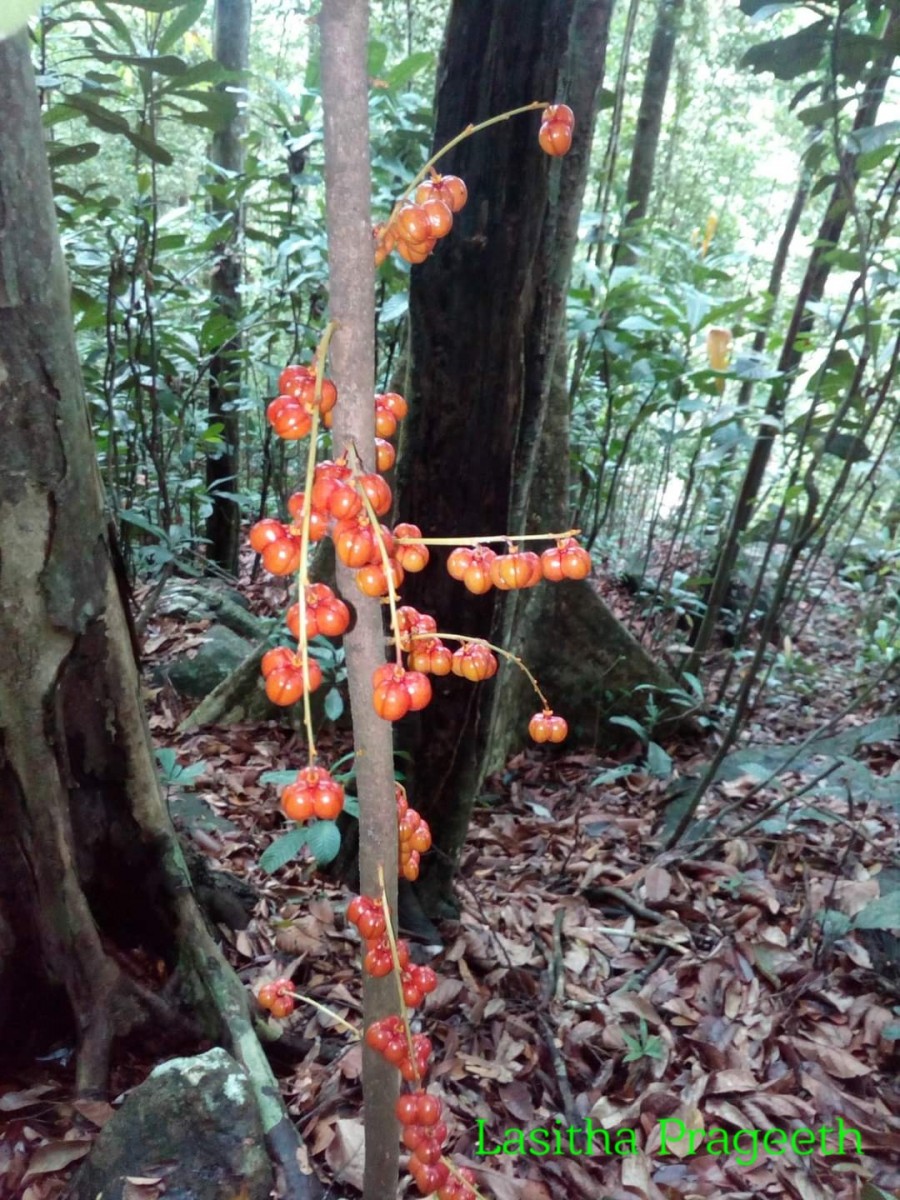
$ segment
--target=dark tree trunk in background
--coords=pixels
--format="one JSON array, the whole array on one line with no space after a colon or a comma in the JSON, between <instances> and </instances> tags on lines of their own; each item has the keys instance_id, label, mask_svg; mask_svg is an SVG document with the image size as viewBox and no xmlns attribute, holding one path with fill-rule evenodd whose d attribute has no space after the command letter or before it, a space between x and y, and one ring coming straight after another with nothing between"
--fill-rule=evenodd
<instances>
[{"instance_id":1,"label":"dark tree trunk in background","mask_svg":"<svg viewBox=\"0 0 900 1200\"><path fill-rule=\"evenodd\" d=\"M630 227L638 223L646 216L653 185L654 174L661 133L663 112L668 89L678 31L684 0L659 0L655 25L645 71L629 174L626 189L626 215L616 255L617 261L633 260L634 255L624 244Z\"/></svg>"},{"instance_id":2,"label":"dark tree trunk in background","mask_svg":"<svg viewBox=\"0 0 900 1200\"><path fill-rule=\"evenodd\" d=\"M297 1138L249 1020L244 989L217 949L198 910L158 782L127 614L117 582L116 559L90 433L68 303L68 284L56 227L40 117L26 35L0 42L0 412L0 806L0 1046L3 1054L32 1053L60 1036L74 1036L77 1047L77 1086L80 1094L104 1093L114 1041L140 1032L156 1054L212 1038L226 1046L249 1071L269 1144L298 1197L310 1194L296 1166Z\"/></svg>"},{"instance_id":3,"label":"dark tree trunk in background","mask_svg":"<svg viewBox=\"0 0 900 1200\"><path fill-rule=\"evenodd\" d=\"M537 148L538 114L515 118L463 142L439 166L465 179L470 199L436 254L412 272L410 407L399 467L399 516L439 535L517 532L567 520L567 410L549 404L555 364L565 361L560 335L581 197L586 179L594 108L602 79L610 6L603 0L551 0L541 5L509 0L458 0L452 6L439 69L435 145L440 146L467 125L536 99L568 101L576 112L576 135L570 158L552 161ZM422 714L415 731L413 787L416 803L432 823L442 855L430 856L421 892L426 908L436 913L445 899L489 752L496 759L508 750L511 736L522 742L532 701L516 710L505 734L497 727L489 739L493 709L509 710L506 666L493 684L472 685L453 677L434 680L436 699ZM475 598L445 573L446 553L436 553L430 569L404 584L404 601L436 615L441 630L495 639L503 636L505 604L496 592ZM562 660L604 653L607 636L619 637L619 627L586 584L561 590L590 626L592 644L565 644L565 630L543 631ZM599 721L598 697L558 693L552 676L545 681L553 703L593 736ZM654 676L653 666L627 636L627 687ZM553 440L553 462L540 456L545 434ZM590 686L597 690L609 685L594 677Z\"/></svg>"},{"instance_id":4,"label":"dark tree trunk in background","mask_svg":"<svg viewBox=\"0 0 900 1200\"><path fill-rule=\"evenodd\" d=\"M220 454L207 460L206 481L213 505L206 528L208 558L233 575L237 573L240 536L240 506L228 494L238 491L240 415L234 406L240 395L242 375L240 354L243 340L236 331L218 346L210 364L209 403L209 424L221 424L224 447ZM240 320L244 212L240 178L244 165L245 109L246 91L234 92L234 81L219 86L230 89L234 106L227 125L214 133L210 159L217 171L216 182L228 191L212 203L213 216L227 224L228 234L218 250L211 281L212 302L233 329ZM216 0L214 18L215 60L229 71L245 73L248 68L251 0Z\"/></svg>"}]
</instances>

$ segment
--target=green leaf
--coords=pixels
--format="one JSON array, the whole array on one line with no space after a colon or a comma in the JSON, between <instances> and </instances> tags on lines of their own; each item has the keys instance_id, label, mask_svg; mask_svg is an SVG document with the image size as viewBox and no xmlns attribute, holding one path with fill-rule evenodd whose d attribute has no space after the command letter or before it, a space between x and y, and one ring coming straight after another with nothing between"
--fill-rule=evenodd
<instances>
[{"instance_id":1,"label":"green leaf","mask_svg":"<svg viewBox=\"0 0 900 1200\"><path fill-rule=\"evenodd\" d=\"M870 1182L864 1184L860 1196L860 1200L896 1200L896 1195L887 1192Z\"/></svg>"},{"instance_id":2,"label":"green leaf","mask_svg":"<svg viewBox=\"0 0 900 1200\"><path fill-rule=\"evenodd\" d=\"M115 30L122 42L129 50L134 51L135 47L131 33L125 21L104 0L95 0L95 7L110 26Z\"/></svg>"},{"instance_id":3,"label":"green leaf","mask_svg":"<svg viewBox=\"0 0 900 1200\"><path fill-rule=\"evenodd\" d=\"M129 65L165 76L182 76L187 70L187 64L182 58L172 55L147 55L133 54L123 55L103 50L95 42L92 51L94 56L101 62Z\"/></svg>"},{"instance_id":4,"label":"green leaf","mask_svg":"<svg viewBox=\"0 0 900 1200\"><path fill-rule=\"evenodd\" d=\"M47 145L48 157L51 167L56 167L83 163L97 155L100 150L100 144L93 142L86 142L70 146L51 143Z\"/></svg>"},{"instance_id":5,"label":"green leaf","mask_svg":"<svg viewBox=\"0 0 900 1200\"><path fill-rule=\"evenodd\" d=\"M832 401L842 399L855 376L857 369L857 359L844 347L837 347L829 353L824 363L811 377L807 389L810 394L822 396Z\"/></svg>"},{"instance_id":6,"label":"green leaf","mask_svg":"<svg viewBox=\"0 0 900 1200\"><path fill-rule=\"evenodd\" d=\"M356 798L345 794L344 805L344 813L359 820L359 803Z\"/></svg>"},{"instance_id":7,"label":"green leaf","mask_svg":"<svg viewBox=\"0 0 900 1200\"><path fill-rule=\"evenodd\" d=\"M404 85L417 74L434 63L434 53L426 51L420 51L410 55L388 71L383 77L384 81L391 87L395 88Z\"/></svg>"},{"instance_id":8,"label":"green leaf","mask_svg":"<svg viewBox=\"0 0 900 1200\"><path fill-rule=\"evenodd\" d=\"M632 718L627 716L613 716L609 718L609 723L618 725L627 728L636 734L643 743L647 740L647 734L645 729L639 722Z\"/></svg>"},{"instance_id":9,"label":"green leaf","mask_svg":"<svg viewBox=\"0 0 900 1200\"><path fill-rule=\"evenodd\" d=\"M856 928L863 929L876 929L900 931L900 889L881 896L867 904L857 915L853 923Z\"/></svg>"},{"instance_id":10,"label":"green leaf","mask_svg":"<svg viewBox=\"0 0 900 1200\"><path fill-rule=\"evenodd\" d=\"M173 10L182 4L185 0L107 0L111 4L118 4L132 8L136 8L146 12L162 14Z\"/></svg>"},{"instance_id":11,"label":"green leaf","mask_svg":"<svg viewBox=\"0 0 900 1200\"><path fill-rule=\"evenodd\" d=\"M123 132L127 140L138 150L151 160L165 166L172 165L174 160L170 152L153 139L128 129Z\"/></svg>"},{"instance_id":12,"label":"green leaf","mask_svg":"<svg viewBox=\"0 0 900 1200\"><path fill-rule=\"evenodd\" d=\"M155 755L158 765L160 774L164 781L169 780L177 763L176 752L170 748L160 748L155 750Z\"/></svg>"},{"instance_id":13,"label":"green leaf","mask_svg":"<svg viewBox=\"0 0 900 1200\"><path fill-rule=\"evenodd\" d=\"M368 48L367 63L367 74L371 78L380 76L387 58L388 48L386 44L376 40L372 40L369 44Z\"/></svg>"},{"instance_id":14,"label":"green leaf","mask_svg":"<svg viewBox=\"0 0 900 1200\"><path fill-rule=\"evenodd\" d=\"M259 858L259 867L268 874L272 874L294 858L308 842L311 830L304 826L297 826L271 843Z\"/></svg>"},{"instance_id":15,"label":"green leaf","mask_svg":"<svg viewBox=\"0 0 900 1200\"><path fill-rule=\"evenodd\" d=\"M133 510L119 510L118 515L119 521L128 524L133 525L151 534L159 539L162 543L167 544L169 540L168 536L164 530L151 522Z\"/></svg>"},{"instance_id":16,"label":"green leaf","mask_svg":"<svg viewBox=\"0 0 900 1200\"><path fill-rule=\"evenodd\" d=\"M740 64L757 72L770 72L777 78L786 81L816 69L820 63L831 32L829 21L822 19L790 35L753 46L743 56Z\"/></svg>"},{"instance_id":17,"label":"green leaf","mask_svg":"<svg viewBox=\"0 0 900 1200\"><path fill-rule=\"evenodd\" d=\"M180 93L198 100L211 94L196 91L195 85L200 84L227 82L239 82L240 72L230 71L214 60L206 60L187 67L185 71L177 76L166 79L161 82L160 89L164 94Z\"/></svg>"},{"instance_id":18,"label":"green leaf","mask_svg":"<svg viewBox=\"0 0 900 1200\"><path fill-rule=\"evenodd\" d=\"M326 694L324 704L325 713L328 719L332 721L338 720L344 711L344 700L338 688L331 688Z\"/></svg>"},{"instance_id":19,"label":"green leaf","mask_svg":"<svg viewBox=\"0 0 900 1200\"><path fill-rule=\"evenodd\" d=\"M861 80L873 60L877 62L885 47L880 40L869 34L852 32L848 30L843 30L840 37L834 39L832 53L833 67L835 74L843 76L849 81L856 82Z\"/></svg>"},{"instance_id":20,"label":"green leaf","mask_svg":"<svg viewBox=\"0 0 900 1200\"><path fill-rule=\"evenodd\" d=\"M834 939L844 936L851 928L851 921L845 914L833 909L819 910L818 917L823 933L827 938Z\"/></svg>"},{"instance_id":21,"label":"green leaf","mask_svg":"<svg viewBox=\"0 0 900 1200\"><path fill-rule=\"evenodd\" d=\"M750 381L761 381L777 378L780 374L770 361L763 355L759 353L750 352L736 357L731 365L729 373L738 379Z\"/></svg>"},{"instance_id":22,"label":"green leaf","mask_svg":"<svg viewBox=\"0 0 900 1200\"><path fill-rule=\"evenodd\" d=\"M297 770L273 770L264 772L261 774L259 782L263 784L271 784L282 786L295 782L297 777Z\"/></svg>"},{"instance_id":23,"label":"green leaf","mask_svg":"<svg viewBox=\"0 0 900 1200\"><path fill-rule=\"evenodd\" d=\"M854 463L866 461L871 458L871 452L863 439L855 435L832 430L826 437L824 447L824 453L830 454L846 462Z\"/></svg>"},{"instance_id":24,"label":"green leaf","mask_svg":"<svg viewBox=\"0 0 900 1200\"><path fill-rule=\"evenodd\" d=\"M391 296L382 307L380 311L380 321L384 323L389 323L406 316L408 309L408 293L404 291Z\"/></svg>"},{"instance_id":25,"label":"green leaf","mask_svg":"<svg viewBox=\"0 0 900 1200\"><path fill-rule=\"evenodd\" d=\"M334 860L340 849L341 839L339 829L333 821L318 821L308 828L308 836L307 841L318 866L324 866Z\"/></svg>"},{"instance_id":26,"label":"green leaf","mask_svg":"<svg viewBox=\"0 0 900 1200\"><path fill-rule=\"evenodd\" d=\"M121 114L108 109L81 93L67 95L66 103L86 118L90 124L108 133L127 134L130 130L128 122Z\"/></svg>"},{"instance_id":27,"label":"green leaf","mask_svg":"<svg viewBox=\"0 0 900 1200\"><path fill-rule=\"evenodd\" d=\"M649 773L658 779L668 779L672 774L672 759L664 749L655 742L649 741L647 748L646 763Z\"/></svg>"},{"instance_id":28,"label":"green leaf","mask_svg":"<svg viewBox=\"0 0 900 1200\"><path fill-rule=\"evenodd\" d=\"M857 154L880 150L886 147L893 147L900 137L900 121L895 120L855 131L849 134L847 138L847 148L850 153Z\"/></svg>"},{"instance_id":29,"label":"green leaf","mask_svg":"<svg viewBox=\"0 0 900 1200\"><path fill-rule=\"evenodd\" d=\"M810 126L819 126L832 121L849 101L849 97L838 100L831 100L811 106L797 112L798 119L804 124Z\"/></svg>"},{"instance_id":30,"label":"green leaf","mask_svg":"<svg viewBox=\"0 0 900 1200\"><path fill-rule=\"evenodd\" d=\"M802 0L740 0L740 10L747 15L757 21L766 19L789 8L797 6Z\"/></svg>"},{"instance_id":31,"label":"green leaf","mask_svg":"<svg viewBox=\"0 0 900 1200\"><path fill-rule=\"evenodd\" d=\"M183 36L202 16L206 5L206 0L183 0L181 11L176 14L166 27L158 42L158 48L161 53L165 53L175 45Z\"/></svg>"},{"instance_id":32,"label":"green leaf","mask_svg":"<svg viewBox=\"0 0 900 1200\"><path fill-rule=\"evenodd\" d=\"M631 764L630 764L607 769L601 772L592 780L590 786L598 786L615 782L634 773L635 767Z\"/></svg>"}]
</instances>

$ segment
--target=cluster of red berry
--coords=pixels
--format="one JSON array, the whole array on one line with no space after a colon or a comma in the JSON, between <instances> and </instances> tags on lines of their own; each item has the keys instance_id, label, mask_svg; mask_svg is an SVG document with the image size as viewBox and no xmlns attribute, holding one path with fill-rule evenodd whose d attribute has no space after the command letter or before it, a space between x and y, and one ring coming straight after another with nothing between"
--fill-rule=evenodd
<instances>
[{"instance_id":1,"label":"cluster of red berry","mask_svg":"<svg viewBox=\"0 0 900 1200\"><path fill-rule=\"evenodd\" d=\"M418 711L426 707L432 697L432 689L430 681L424 673L405 669L398 663L386 663L373 672L373 705L377 714L385 720L392 721L399 720L410 712Z\"/></svg>"},{"instance_id":2,"label":"cluster of red berry","mask_svg":"<svg viewBox=\"0 0 900 1200\"><path fill-rule=\"evenodd\" d=\"M284 788L281 794L281 807L289 819L299 822L306 821L313 817L323 820L334 820L344 808L344 790L342 785L335 780L325 768L309 765L298 772L295 781Z\"/></svg>"},{"instance_id":3,"label":"cluster of red berry","mask_svg":"<svg viewBox=\"0 0 900 1200\"><path fill-rule=\"evenodd\" d=\"M549 156L556 157L565 155L571 147L574 124L574 113L566 104L549 105L543 113L539 134L539 145Z\"/></svg>"},{"instance_id":4,"label":"cluster of red berry","mask_svg":"<svg viewBox=\"0 0 900 1200\"><path fill-rule=\"evenodd\" d=\"M302 655L288 647L281 646L272 649L265 653L261 662L261 672L265 681L266 694L272 703L281 706L289 706L295 704L303 695L305 687L302 659ZM315 691L322 682L322 672L317 662L311 657L308 661L309 691Z\"/></svg>"},{"instance_id":5,"label":"cluster of red berry","mask_svg":"<svg viewBox=\"0 0 900 1200\"><path fill-rule=\"evenodd\" d=\"M293 986L290 979L282 977L265 984L261 987L257 995L258 1002L262 1008L270 1011L275 1018L283 1019L290 1015L295 1009L295 1001L293 997Z\"/></svg>"},{"instance_id":6,"label":"cluster of red berry","mask_svg":"<svg viewBox=\"0 0 900 1200\"><path fill-rule=\"evenodd\" d=\"M393 467L396 455L391 441L407 411L406 400L395 392L375 396L375 473L359 473L345 456L315 464L316 446L311 443L307 477L308 494L297 491L288 500L289 522L266 517L251 528L250 543L269 572L279 577L299 573L300 597L287 611L286 624L298 647L279 646L267 652L261 661L266 693L275 704L290 705L322 684L321 667L309 656L308 642L318 636L339 637L350 627L351 611L327 584L308 584L303 546L331 535L337 557L356 573L356 583L363 595L390 600L397 662L381 665L373 675L373 705L379 716L392 721L424 708L433 696L429 676L457 675L474 682L491 678L499 668L494 648L482 640L444 633L443 638L461 643L453 652L441 638L435 618L396 601L405 573L423 570L431 555L419 528L406 522L389 529L378 520L391 511L392 494L382 475ZM422 1087L433 1053L429 1037L411 1032L407 1015L438 985L433 969L411 963L407 942L394 939L381 901L359 895L349 904L348 917L364 941L363 970L375 978L396 971L405 1013L374 1021L365 1032L365 1043L394 1065L415 1090L400 1095L396 1108L404 1145L411 1153L409 1169L423 1196L436 1193L438 1200L478 1200L471 1171L455 1169L442 1155L447 1133L440 1100ZM498 554L487 545L459 546L449 556L448 571L473 593L534 587L542 580L585 579L591 568L590 556L571 536L558 536L557 545L540 555L508 543L507 553ZM462 179L433 171L374 233L376 266L394 250L409 263L422 263L453 226L453 217L467 202L467 189ZM330 429L338 393L315 365L288 365L279 377L277 397L267 406L267 418L278 436L292 442L312 434L319 419ZM344 789L325 768L317 767L307 706L310 762L282 792L281 807L290 820L333 820L343 809ZM418 878L420 858L432 845L430 827L408 803L404 788L397 784L398 872L410 881ZM539 134L540 146L553 157L565 154L571 145L574 117L566 104L545 107ZM531 674L523 667L545 706L528 723L534 741L560 743L567 734L566 721L551 711ZM281 977L259 988L259 1005L281 1019L295 1010L291 980ZM328 332L321 345L322 364L330 336Z\"/></svg>"},{"instance_id":7,"label":"cluster of red berry","mask_svg":"<svg viewBox=\"0 0 900 1200\"><path fill-rule=\"evenodd\" d=\"M446 1125L441 1121L442 1105L438 1098L422 1090L403 1094L398 1098L395 1111L402 1128L402 1142L411 1151L410 1171L425 1196L435 1190L439 1200L474 1200L475 1193L472 1187L473 1175L466 1168L451 1176L448 1165L442 1161L443 1155L442 1147L447 1135Z\"/></svg>"},{"instance_id":8,"label":"cluster of red berry","mask_svg":"<svg viewBox=\"0 0 900 1200\"><path fill-rule=\"evenodd\" d=\"M582 580L590 573L591 565L590 555L573 537L561 539L555 548L548 549L539 556L533 552L512 550L506 554L498 554L487 545L463 546L452 551L446 564L450 576L464 583L465 587L475 594L484 594L493 587L503 590L530 588L545 580L557 582L563 579Z\"/></svg>"},{"instance_id":9,"label":"cluster of red berry","mask_svg":"<svg viewBox=\"0 0 900 1200\"><path fill-rule=\"evenodd\" d=\"M449 234L453 224L453 215L463 208L467 199L467 189L463 180L453 175L439 175L432 170L430 178L419 184L415 191L414 201L401 204L392 214L388 221L375 227L373 233L375 240L375 265L380 266L394 249L400 257L412 264L422 263L429 256L438 240Z\"/></svg>"},{"instance_id":10,"label":"cluster of red berry","mask_svg":"<svg viewBox=\"0 0 900 1200\"><path fill-rule=\"evenodd\" d=\"M405 790L399 782L396 787L399 851L399 874L411 882L418 879L421 855L431 849L432 839L430 829L428 824L417 811L409 806Z\"/></svg>"},{"instance_id":11,"label":"cluster of red berry","mask_svg":"<svg viewBox=\"0 0 900 1200\"><path fill-rule=\"evenodd\" d=\"M407 1039L406 1026L402 1017L394 1015L374 1021L367 1030L365 1036L366 1044L399 1069L402 1076L407 1082L419 1082L427 1072L433 1050L431 1039L421 1033ZM412 1057L410 1053L410 1040L412 1044Z\"/></svg>"},{"instance_id":12,"label":"cluster of red berry","mask_svg":"<svg viewBox=\"0 0 900 1200\"><path fill-rule=\"evenodd\" d=\"M332 381L323 378L319 387L319 396L316 400L317 378L315 367L291 364L281 372L278 386L279 394L267 407L267 418L278 436L286 440L298 440L308 435L311 428L313 411L317 408L322 416L330 411L337 402L337 391Z\"/></svg>"},{"instance_id":13,"label":"cluster of red berry","mask_svg":"<svg viewBox=\"0 0 900 1200\"><path fill-rule=\"evenodd\" d=\"M305 589L305 636L308 641L317 636L336 637L341 636L349 627L351 618L350 611L346 604L336 596L331 588L324 584L308 584ZM300 642L300 604L295 602L286 612L286 624L293 637Z\"/></svg>"},{"instance_id":14,"label":"cluster of red berry","mask_svg":"<svg viewBox=\"0 0 900 1200\"><path fill-rule=\"evenodd\" d=\"M421 1081L428 1068L432 1048L430 1039L420 1034L409 1037L403 1019L395 1015L373 1022L368 1028L365 1039L368 1046L398 1067L404 1080L416 1085L417 1091L402 1094L397 1100L396 1113L403 1128L402 1141L411 1152L409 1169L423 1197L437 1192L438 1200L476 1200L472 1173L465 1169L453 1172L443 1158L443 1145L447 1136L446 1126L440 1120L442 1108L438 1099L421 1089Z\"/></svg>"},{"instance_id":15,"label":"cluster of red berry","mask_svg":"<svg viewBox=\"0 0 900 1200\"><path fill-rule=\"evenodd\" d=\"M390 974L395 966L382 905L378 900L364 896L356 896L348 907L348 920L357 927L365 945L364 970L375 978L382 978ZM415 1008L423 1002L424 996L433 992L437 984L437 978L432 968L411 964L407 942L396 940L397 963L406 1008Z\"/></svg>"}]
</instances>

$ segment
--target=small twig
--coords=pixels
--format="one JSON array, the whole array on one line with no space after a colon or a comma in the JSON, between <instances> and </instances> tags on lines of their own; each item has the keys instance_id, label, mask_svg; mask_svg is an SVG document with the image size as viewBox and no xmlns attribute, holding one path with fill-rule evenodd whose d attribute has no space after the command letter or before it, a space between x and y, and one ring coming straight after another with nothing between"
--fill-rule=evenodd
<instances>
[{"instance_id":1,"label":"small twig","mask_svg":"<svg viewBox=\"0 0 900 1200\"><path fill-rule=\"evenodd\" d=\"M663 964L668 956L671 952L671 947L667 946L662 946L651 961L631 976L629 980L630 985L642 986Z\"/></svg>"},{"instance_id":2,"label":"small twig","mask_svg":"<svg viewBox=\"0 0 900 1200\"><path fill-rule=\"evenodd\" d=\"M164 566L156 583L134 620L134 629L137 637L142 640L148 624L164 591L165 587L175 568L174 561L169 560Z\"/></svg>"},{"instance_id":3,"label":"small twig","mask_svg":"<svg viewBox=\"0 0 900 1200\"><path fill-rule=\"evenodd\" d=\"M549 989L549 998L557 1000L563 1000L565 989L565 979L563 961L562 928L565 917L565 909L559 908L555 914L552 933L553 945L553 952L548 964L547 970Z\"/></svg>"},{"instance_id":4,"label":"small twig","mask_svg":"<svg viewBox=\"0 0 900 1200\"><path fill-rule=\"evenodd\" d=\"M844 764L841 760L837 760L817 774L800 789L793 790L770 804L753 818L729 833L715 838L707 836L685 845L685 851L689 850L692 854L696 854L699 849L725 843L748 832L775 814L788 804L811 791L822 781ZM718 825L731 812L744 807L748 798L757 789L753 789L747 796L729 805L714 818L714 824Z\"/></svg>"},{"instance_id":5,"label":"small twig","mask_svg":"<svg viewBox=\"0 0 900 1200\"><path fill-rule=\"evenodd\" d=\"M546 1044L550 1055L558 1085L567 1125L578 1124L574 1094L567 1073L565 1062L555 1039L555 1033L549 1021L543 1014L539 1014L539 1020Z\"/></svg>"},{"instance_id":6,"label":"small twig","mask_svg":"<svg viewBox=\"0 0 900 1200\"><path fill-rule=\"evenodd\" d=\"M604 885L587 887L582 894L589 900L604 898L614 899L637 917L655 924L662 923L665 919L663 915L643 905L632 897L629 893L617 887Z\"/></svg>"},{"instance_id":7,"label":"small twig","mask_svg":"<svg viewBox=\"0 0 900 1200\"><path fill-rule=\"evenodd\" d=\"M598 932L611 936L629 938L664 947L671 951L683 956L689 955L692 951L687 947L683 946L673 940L661 935L638 930L629 930L621 928L606 926L591 926L592 931Z\"/></svg>"}]
</instances>

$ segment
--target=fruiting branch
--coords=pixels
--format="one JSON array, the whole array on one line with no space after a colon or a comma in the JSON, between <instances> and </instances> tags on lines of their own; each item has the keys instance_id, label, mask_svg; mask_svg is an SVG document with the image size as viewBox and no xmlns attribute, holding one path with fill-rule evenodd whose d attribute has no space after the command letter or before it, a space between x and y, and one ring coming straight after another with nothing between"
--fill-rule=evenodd
<instances>
[{"instance_id":1,"label":"fruiting branch","mask_svg":"<svg viewBox=\"0 0 900 1200\"><path fill-rule=\"evenodd\" d=\"M489 127L506 121L517 115L534 111L550 108L550 102L534 101L485 120L475 125L470 124L456 135L431 157L413 179L397 201L398 206L412 192L417 185L425 179L437 162L460 143L477 133Z\"/></svg>"},{"instance_id":2,"label":"fruiting branch","mask_svg":"<svg viewBox=\"0 0 900 1200\"><path fill-rule=\"evenodd\" d=\"M503 534L503 535L436 537L404 538L400 537L394 539L399 544L419 543L429 545L472 546L482 544L502 543L511 547L520 542L531 541L560 541L578 536L582 531L578 528L558 533L554 532L516 535Z\"/></svg>"}]
</instances>

